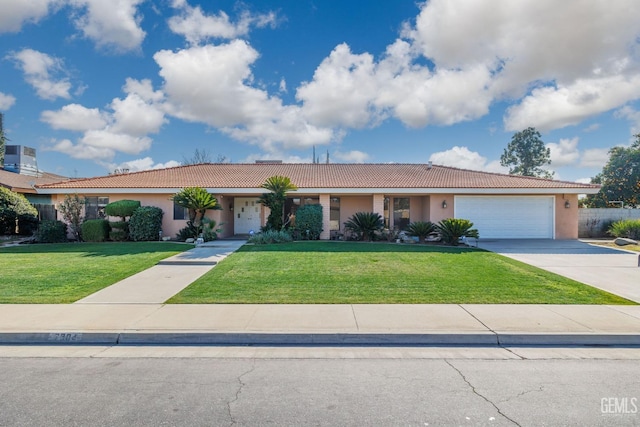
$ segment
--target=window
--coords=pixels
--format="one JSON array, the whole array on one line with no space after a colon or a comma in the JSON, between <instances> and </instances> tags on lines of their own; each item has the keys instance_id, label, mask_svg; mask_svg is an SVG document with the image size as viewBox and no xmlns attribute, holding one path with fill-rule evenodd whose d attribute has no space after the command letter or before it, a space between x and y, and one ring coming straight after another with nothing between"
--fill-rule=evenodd
<instances>
[{"instance_id":1,"label":"window","mask_svg":"<svg viewBox=\"0 0 640 427\"><path fill-rule=\"evenodd\" d=\"M393 219L394 229L401 230L406 230L410 223L410 198L394 198L393 209Z\"/></svg>"},{"instance_id":2,"label":"window","mask_svg":"<svg viewBox=\"0 0 640 427\"><path fill-rule=\"evenodd\" d=\"M340 230L340 198L332 197L330 200L330 231L335 231Z\"/></svg>"},{"instance_id":3,"label":"window","mask_svg":"<svg viewBox=\"0 0 640 427\"><path fill-rule=\"evenodd\" d=\"M85 197L85 219L100 219L106 217L105 210L106 205L109 204L109 197L104 197L93 196L91 197Z\"/></svg>"},{"instance_id":4,"label":"window","mask_svg":"<svg viewBox=\"0 0 640 427\"><path fill-rule=\"evenodd\" d=\"M176 220L185 220L189 218L188 213L188 209L184 207L180 206L174 202L173 207L173 219Z\"/></svg>"}]
</instances>

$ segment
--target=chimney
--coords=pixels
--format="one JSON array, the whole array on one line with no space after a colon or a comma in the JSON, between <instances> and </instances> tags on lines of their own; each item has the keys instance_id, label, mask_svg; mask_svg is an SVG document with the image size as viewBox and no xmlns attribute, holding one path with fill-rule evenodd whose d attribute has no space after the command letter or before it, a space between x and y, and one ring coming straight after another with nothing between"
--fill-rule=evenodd
<instances>
[{"instance_id":1,"label":"chimney","mask_svg":"<svg viewBox=\"0 0 640 427\"><path fill-rule=\"evenodd\" d=\"M429 171L432 167L432 161L428 161L428 169Z\"/></svg>"}]
</instances>

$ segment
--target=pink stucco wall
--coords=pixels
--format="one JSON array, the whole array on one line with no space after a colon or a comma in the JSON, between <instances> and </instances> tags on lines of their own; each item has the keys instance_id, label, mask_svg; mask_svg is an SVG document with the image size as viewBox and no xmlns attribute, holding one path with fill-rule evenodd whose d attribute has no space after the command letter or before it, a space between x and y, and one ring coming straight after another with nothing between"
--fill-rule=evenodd
<instances>
[{"instance_id":1,"label":"pink stucco wall","mask_svg":"<svg viewBox=\"0 0 640 427\"><path fill-rule=\"evenodd\" d=\"M578 222L579 218L578 211L578 196L573 194L558 194L555 198L555 239L578 239ZM569 208L565 208L567 200L569 203Z\"/></svg>"}]
</instances>

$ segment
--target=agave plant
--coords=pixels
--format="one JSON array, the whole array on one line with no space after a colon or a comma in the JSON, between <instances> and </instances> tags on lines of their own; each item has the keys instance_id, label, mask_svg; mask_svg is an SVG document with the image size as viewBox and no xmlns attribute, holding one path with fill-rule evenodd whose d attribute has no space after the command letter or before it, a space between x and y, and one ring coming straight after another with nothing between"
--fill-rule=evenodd
<instances>
[{"instance_id":1,"label":"agave plant","mask_svg":"<svg viewBox=\"0 0 640 427\"><path fill-rule=\"evenodd\" d=\"M378 213L366 212L358 212L348 219L348 221L344 223L346 229L360 236L360 239L364 241L370 241L373 239L375 232L380 230L383 228L384 224L383 218Z\"/></svg>"},{"instance_id":2,"label":"agave plant","mask_svg":"<svg viewBox=\"0 0 640 427\"><path fill-rule=\"evenodd\" d=\"M435 229L435 225L431 222L427 221L417 221L410 224L407 230L407 235L418 237L420 243L424 243L427 236L432 233Z\"/></svg>"},{"instance_id":3,"label":"agave plant","mask_svg":"<svg viewBox=\"0 0 640 427\"><path fill-rule=\"evenodd\" d=\"M470 220L455 218L449 218L441 221L435 226L440 233L444 242L455 246L458 245L459 239L462 237L470 237L479 238L478 230L472 228L473 224Z\"/></svg>"}]
</instances>

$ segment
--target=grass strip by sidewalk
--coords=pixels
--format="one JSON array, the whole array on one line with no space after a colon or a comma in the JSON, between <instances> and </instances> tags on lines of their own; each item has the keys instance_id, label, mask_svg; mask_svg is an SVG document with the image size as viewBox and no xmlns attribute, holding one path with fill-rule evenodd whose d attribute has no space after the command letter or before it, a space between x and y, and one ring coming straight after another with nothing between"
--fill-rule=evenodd
<instances>
[{"instance_id":1,"label":"grass strip by sidewalk","mask_svg":"<svg viewBox=\"0 0 640 427\"><path fill-rule=\"evenodd\" d=\"M0 248L0 303L68 303L73 302L154 265L160 260L192 248L194 246L164 242L133 242L113 243L98 243L37 244Z\"/></svg>"},{"instance_id":2,"label":"grass strip by sidewalk","mask_svg":"<svg viewBox=\"0 0 640 427\"><path fill-rule=\"evenodd\" d=\"M290 304L393 303L542 304L636 304L623 298L494 253L470 248L450 248L438 246L402 245L379 243L372 244L352 242L296 242L287 244L267 245L245 245L183 291L169 300L168 303L285 303Z\"/></svg>"}]
</instances>

